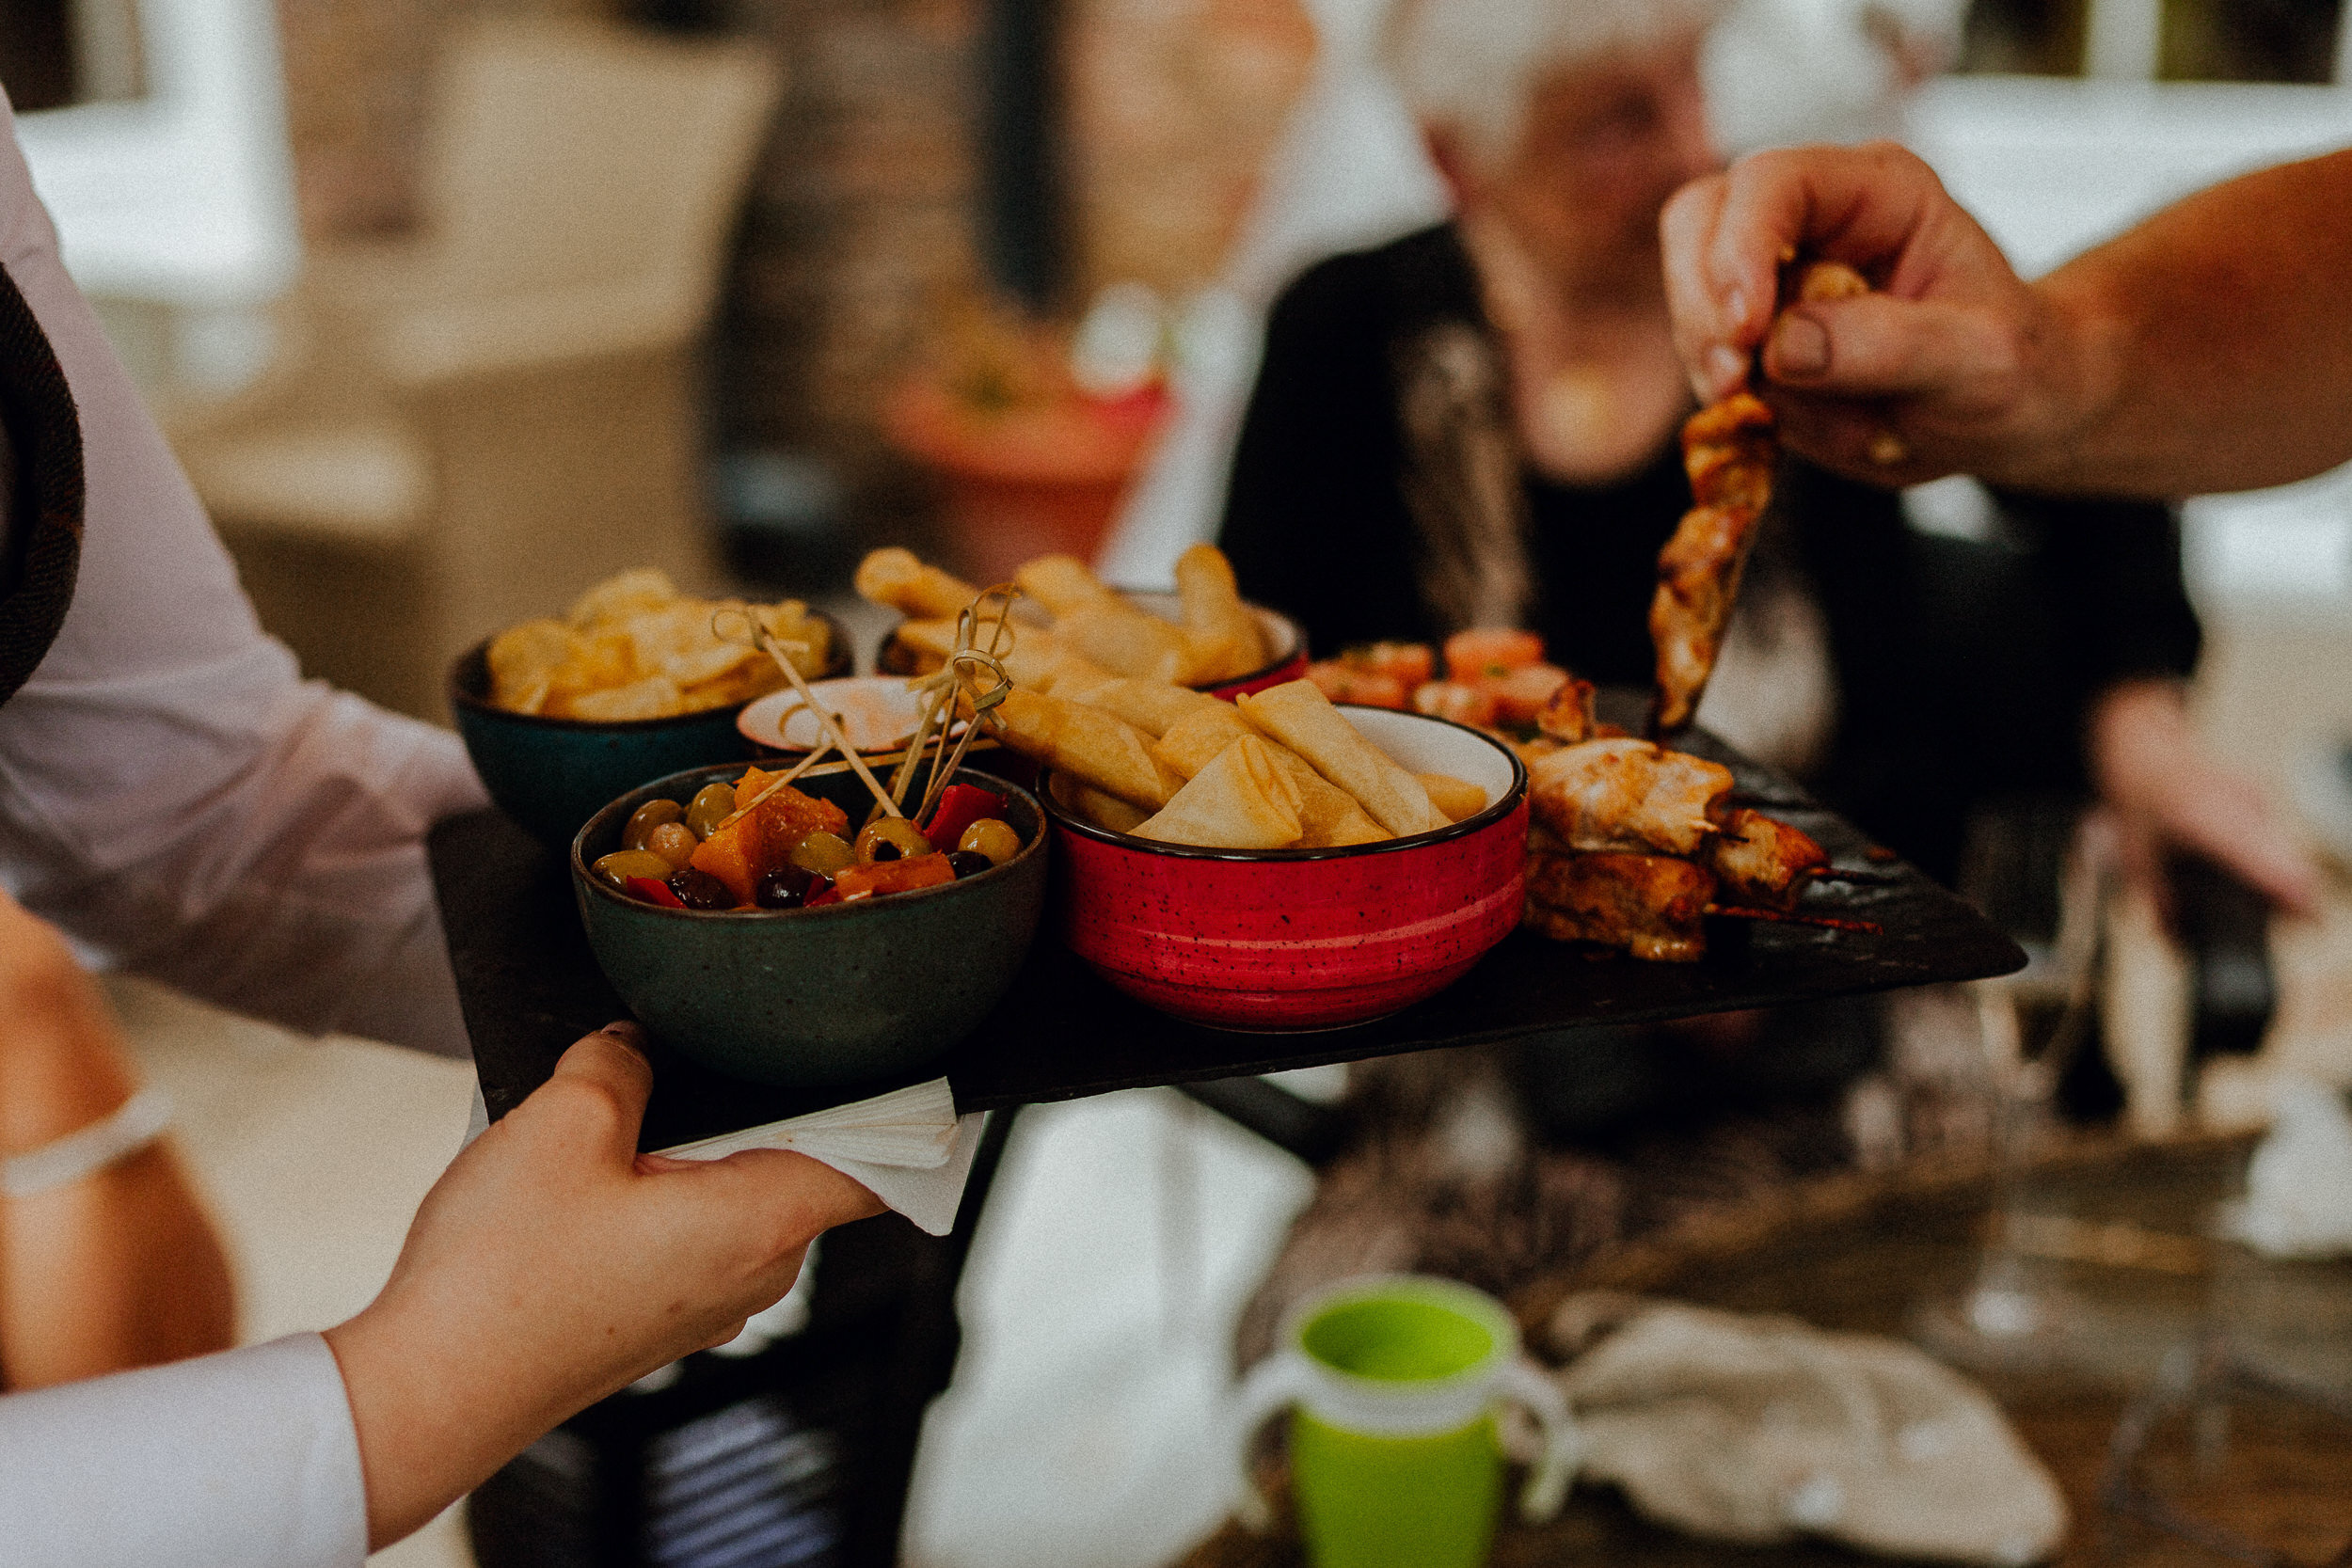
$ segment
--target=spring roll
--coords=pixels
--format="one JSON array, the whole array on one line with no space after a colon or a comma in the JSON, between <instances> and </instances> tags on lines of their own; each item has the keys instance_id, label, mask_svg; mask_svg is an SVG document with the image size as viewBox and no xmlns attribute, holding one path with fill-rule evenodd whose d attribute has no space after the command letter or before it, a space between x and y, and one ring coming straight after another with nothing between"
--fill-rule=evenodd
<instances>
[{"instance_id":1,"label":"spring roll","mask_svg":"<svg viewBox=\"0 0 2352 1568\"><path fill-rule=\"evenodd\" d=\"M1055 799L1065 809L1098 827L1120 833L1130 832L1151 815L1125 801L1087 785L1065 772L1051 775L1048 789Z\"/></svg>"},{"instance_id":2,"label":"spring roll","mask_svg":"<svg viewBox=\"0 0 2352 1568\"><path fill-rule=\"evenodd\" d=\"M1277 741L1259 736L1268 752L1289 776L1300 794L1301 847L1321 847L1383 841L1391 836L1367 815L1354 798L1330 784L1294 752ZM1169 729L1153 746L1154 755L1187 778L1195 776L1236 739L1258 734L1233 705L1210 698L1209 706L1190 714Z\"/></svg>"},{"instance_id":3,"label":"spring roll","mask_svg":"<svg viewBox=\"0 0 2352 1568\"><path fill-rule=\"evenodd\" d=\"M1203 543L1187 549L1177 561L1175 572L1184 627L1195 642L1197 681L1210 682L1247 674L1263 667L1267 660L1263 633L1256 615L1243 604L1229 560L1216 546Z\"/></svg>"},{"instance_id":4,"label":"spring roll","mask_svg":"<svg viewBox=\"0 0 2352 1568\"><path fill-rule=\"evenodd\" d=\"M1109 795L1155 811L1166 805L1186 781L1152 754L1147 736L1108 713L1015 685L993 711L1002 723L996 733L1007 745Z\"/></svg>"},{"instance_id":5,"label":"spring roll","mask_svg":"<svg viewBox=\"0 0 2352 1568\"><path fill-rule=\"evenodd\" d=\"M1154 737L1165 735L1170 728L1187 717L1218 708L1232 713L1230 705L1207 694L1178 686L1110 675L1089 665L1099 679L1058 675L1050 689L1055 695L1104 709Z\"/></svg>"},{"instance_id":6,"label":"spring roll","mask_svg":"<svg viewBox=\"0 0 2352 1568\"><path fill-rule=\"evenodd\" d=\"M1205 847L1246 849L1272 849L1294 846L1301 836L1296 788L1256 736L1245 736L1232 742L1172 798L1166 807L1133 830L1136 836Z\"/></svg>"},{"instance_id":7,"label":"spring roll","mask_svg":"<svg viewBox=\"0 0 2352 1568\"><path fill-rule=\"evenodd\" d=\"M1051 555L1031 560L1015 569L1014 583L1057 618L1095 601L1116 597L1084 562L1069 555Z\"/></svg>"},{"instance_id":8,"label":"spring roll","mask_svg":"<svg viewBox=\"0 0 2352 1568\"><path fill-rule=\"evenodd\" d=\"M1399 837L1449 826L1418 780L1366 739L1329 703L1311 681L1301 679L1237 699L1246 718L1305 759L1322 776L1355 798L1375 820Z\"/></svg>"},{"instance_id":9,"label":"spring roll","mask_svg":"<svg viewBox=\"0 0 2352 1568\"><path fill-rule=\"evenodd\" d=\"M926 564L905 548L888 547L868 552L854 574L854 589L863 597L918 620L946 618L951 622L978 596L980 590L944 571Z\"/></svg>"},{"instance_id":10,"label":"spring roll","mask_svg":"<svg viewBox=\"0 0 2352 1568\"><path fill-rule=\"evenodd\" d=\"M1073 671L1083 671L1099 679L1109 675L1076 656L1047 628L1014 622L1008 650L1000 658L1009 678L1020 685L1041 690L1050 689ZM939 668L955 646L958 622L951 620L910 621L901 624L893 634L901 644L914 651L929 672ZM977 634L981 647L988 646L994 626L985 623Z\"/></svg>"},{"instance_id":11,"label":"spring roll","mask_svg":"<svg viewBox=\"0 0 2352 1568\"><path fill-rule=\"evenodd\" d=\"M1423 786L1437 809L1452 821L1459 822L1486 808L1488 795L1482 786L1449 775L1435 773L1415 773L1415 777Z\"/></svg>"},{"instance_id":12,"label":"spring roll","mask_svg":"<svg viewBox=\"0 0 2352 1568\"><path fill-rule=\"evenodd\" d=\"M1183 629L1108 594L1057 614L1056 630L1074 650L1119 674L1176 685L1190 684L1195 677L1196 651Z\"/></svg>"}]
</instances>

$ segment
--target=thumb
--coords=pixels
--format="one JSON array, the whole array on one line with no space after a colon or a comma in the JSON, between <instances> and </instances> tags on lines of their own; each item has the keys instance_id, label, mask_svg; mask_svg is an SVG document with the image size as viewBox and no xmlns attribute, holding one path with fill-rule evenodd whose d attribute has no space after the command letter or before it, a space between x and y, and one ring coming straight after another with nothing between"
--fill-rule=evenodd
<instances>
[{"instance_id":1,"label":"thumb","mask_svg":"<svg viewBox=\"0 0 2352 1568\"><path fill-rule=\"evenodd\" d=\"M622 1021L583 1037L564 1052L548 1081L514 1113L546 1132L590 1148L597 1159L625 1166L633 1160L652 1084L651 1068L639 1048L644 1037L639 1025Z\"/></svg>"},{"instance_id":2,"label":"thumb","mask_svg":"<svg viewBox=\"0 0 2352 1568\"><path fill-rule=\"evenodd\" d=\"M1871 294L1836 301L1796 306L1780 315L1767 339L1762 362L1770 379L1792 388L1841 396L1898 396L1915 393L1948 393L1962 387L2011 374L2017 370L2015 344L1988 312L1963 305Z\"/></svg>"}]
</instances>

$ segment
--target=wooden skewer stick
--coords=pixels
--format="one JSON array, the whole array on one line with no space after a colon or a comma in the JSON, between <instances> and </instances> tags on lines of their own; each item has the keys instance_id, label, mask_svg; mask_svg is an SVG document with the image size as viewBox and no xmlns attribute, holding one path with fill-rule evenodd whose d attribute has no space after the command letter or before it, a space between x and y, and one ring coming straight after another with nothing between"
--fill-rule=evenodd
<instances>
[{"instance_id":1,"label":"wooden skewer stick","mask_svg":"<svg viewBox=\"0 0 2352 1568\"><path fill-rule=\"evenodd\" d=\"M721 829L730 825L752 811L759 804L803 775L831 752L830 744L820 744L787 772L772 781L748 803L741 803L716 826Z\"/></svg>"},{"instance_id":2,"label":"wooden skewer stick","mask_svg":"<svg viewBox=\"0 0 2352 1568\"><path fill-rule=\"evenodd\" d=\"M904 814L874 776L832 716L817 700L803 675L786 654L781 641L773 637L749 610L739 610L750 629L752 644L771 657L815 717L829 745L838 750L887 816L903 818Z\"/></svg>"}]
</instances>

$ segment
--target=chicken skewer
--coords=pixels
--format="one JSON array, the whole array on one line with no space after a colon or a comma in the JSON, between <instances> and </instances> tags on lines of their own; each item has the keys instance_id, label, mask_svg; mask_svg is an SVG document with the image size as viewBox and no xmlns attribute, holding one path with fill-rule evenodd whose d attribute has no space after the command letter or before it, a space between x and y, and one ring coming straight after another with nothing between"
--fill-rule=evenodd
<instances>
[{"instance_id":1,"label":"chicken skewer","mask_svg":"<svg viewBox=\"0 0 2352 1568\"><path fill-rule=\"evenodd\" d=\"M1694 500L1659 557L1659 580L1649 614L1656 657L1656 686L1648 728L1652 738L1669 737L1690 725L1720 654L1756 529L1771 499L1772 474L1778 452L1773 415L1753 392L1740 389L1701 410L1686 422L1682 435L1685 465ZM1815 262L1801 271L1792 292L1795 301L1807 303L1846 298L1869 292L1862 276L1841 262Z\"/></svg>"}]
</instances>

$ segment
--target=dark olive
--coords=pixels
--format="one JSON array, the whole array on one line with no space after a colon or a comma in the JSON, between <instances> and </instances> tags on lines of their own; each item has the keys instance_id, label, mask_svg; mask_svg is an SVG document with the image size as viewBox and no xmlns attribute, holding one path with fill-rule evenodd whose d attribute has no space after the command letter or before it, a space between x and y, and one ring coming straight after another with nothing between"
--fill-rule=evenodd
<instances>
[{"instance_id":1,"label":"dark olive","mask_svg":"<svg viewBox=\"0 0 2352 1568\"><path fill-rule=\"evenodd\" d=\"M723 911L736 907L736 897L724 882L707 872L691 867L679 871L669 879L669 886L688 909L698 911Z\"/></svg>"},{"instance_id":2,"label":"dark olive","mask_svg":"<svg viewBox=\"0 0 2352 1568\"><path fill-rule=\"evenodd\" d=\"M994 863L986 855L977 851L958 849L947 854L948 863L956 878L961 879L993 868Z\"/></svg>"},{"instance_id":3,"label":"dark olive","mask_svg":"<svg viewBox=\"0 0 2352 1568\"><path fill-rule=\"evenodd\" d=\"M759 908L771 910L790 910L802 907L810 894L822 886L826 879L800 867L788 865L761 875L755 884L754 901Z\"/></svg>"}]
</instances>

